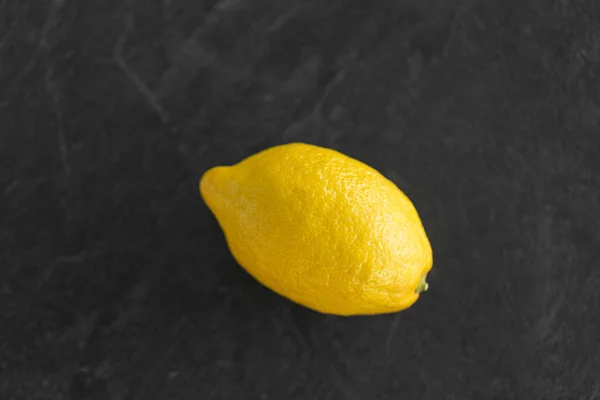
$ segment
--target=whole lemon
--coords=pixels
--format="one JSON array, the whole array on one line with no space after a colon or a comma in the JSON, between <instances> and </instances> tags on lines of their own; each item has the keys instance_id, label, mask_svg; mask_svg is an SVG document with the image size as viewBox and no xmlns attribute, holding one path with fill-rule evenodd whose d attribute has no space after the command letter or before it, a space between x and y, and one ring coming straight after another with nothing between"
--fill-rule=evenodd
<instances>
[{"instance_id":1,"label":"whole lemon","mask_svg":"<svg viewBox=\"0 0 600 400\"><path fill-rule=\"evenodd\" d=\"M205 172L200 181L201 195L221 226L232 254L240 265L258 281L275 292L299 304L322 313L347 316L396 312L410 307L427 287L424 279L432 266L432 249L416 209L404 193L376 170L337 151L303 143L291 143L270 148L253 155L235 165L215 167Z\"/></svg>"}]
</instances>

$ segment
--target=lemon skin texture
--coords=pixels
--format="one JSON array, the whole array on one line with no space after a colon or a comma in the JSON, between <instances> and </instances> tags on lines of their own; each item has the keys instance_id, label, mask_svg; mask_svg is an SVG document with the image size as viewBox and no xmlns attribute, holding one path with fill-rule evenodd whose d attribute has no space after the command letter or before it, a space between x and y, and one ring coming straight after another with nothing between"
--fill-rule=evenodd
<instances>
[{"instance_id":1,"label":"lemon skin texture","mask_svg":"<svg viewBox=\"0 0 600 400\"><path fill-rule=\"evenodd\" d=\"M320 313L344 316L382 314L400 311L413 305L427 286L425 278L432 267L432 249L417 211L406 195L394 184L374 169L361 162L334 150L302 143L292 143L269 148L251 156L232 166L219 166L206 171L200 181L200 194L216 218L223 231L230 250L237 262L258 281L275 292L295 302Z\"/></svg>"}]
</instances>

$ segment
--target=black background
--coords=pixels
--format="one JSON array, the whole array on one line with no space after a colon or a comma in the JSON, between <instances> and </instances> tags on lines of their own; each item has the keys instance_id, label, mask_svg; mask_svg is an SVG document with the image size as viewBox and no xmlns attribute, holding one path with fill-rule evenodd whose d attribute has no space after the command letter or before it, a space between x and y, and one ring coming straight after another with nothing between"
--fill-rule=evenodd
<instances>
[{"instance_id":1,"label":"black background","mask_svg":"<svg viewBox=\"0 0 600 400\"><path fill-rule=\"evenodd\" d=\"M127 0L4 0L0 8L0 399L262 399L596 399L600 397L600 256L600 160L600 6L596 0L412 1ZM295 305L260 286L232 261L217 223L199 197L197 183L203 171L215 165L232 163L269 145L299 140L338 149L375 167L399 185L415 202L431 240L435 261L428 291L413 308L396 315L347 318L320 315Z\"/></svg>"}]
</instances>

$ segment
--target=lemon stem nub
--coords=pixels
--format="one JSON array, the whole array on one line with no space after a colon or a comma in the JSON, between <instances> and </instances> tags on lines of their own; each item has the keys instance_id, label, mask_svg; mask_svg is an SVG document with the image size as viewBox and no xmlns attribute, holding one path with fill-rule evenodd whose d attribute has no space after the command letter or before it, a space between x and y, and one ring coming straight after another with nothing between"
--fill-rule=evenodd
<instances>
[{"instance_id":1,"label":"lemon stem nub","mask_svg":"<svg viewBox=\"0 0 600 400\"><path fill-rule=\"evenodd\" d=\"M421 279L421 280L416 290L417 293L420 294L427 291L429 287L428 283L426 281L426 276L424 275Z\"/></svg>"}]
</instances>

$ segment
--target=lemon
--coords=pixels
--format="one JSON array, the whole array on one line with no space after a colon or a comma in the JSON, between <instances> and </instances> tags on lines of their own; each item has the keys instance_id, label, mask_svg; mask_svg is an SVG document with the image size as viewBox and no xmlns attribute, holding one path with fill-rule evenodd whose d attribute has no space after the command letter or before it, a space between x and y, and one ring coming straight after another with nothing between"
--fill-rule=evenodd
<instances>
[{"instance_id":1,"label":"lemon","mask_svg":"<svg viewBox=\"0 0 600 400\"><path fill-rule=\"evenodd\" d=\"M406 309L416 302L421 292L427 289L425 278L432 266L432 249L417 211L406 195L380 173L363 163L334 150L302 143L292 143L269 148L247 158L235 165L214 167L205 172L200 181L200 193L222 229L231 252L239 264L258 281L275 292L295 302L318 312L346 316L390 313Z\"/></svg>"}]
</instances>

